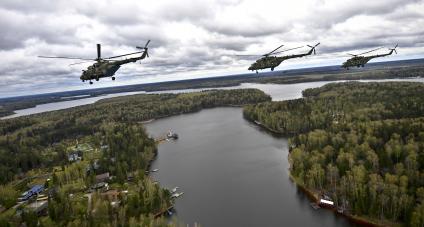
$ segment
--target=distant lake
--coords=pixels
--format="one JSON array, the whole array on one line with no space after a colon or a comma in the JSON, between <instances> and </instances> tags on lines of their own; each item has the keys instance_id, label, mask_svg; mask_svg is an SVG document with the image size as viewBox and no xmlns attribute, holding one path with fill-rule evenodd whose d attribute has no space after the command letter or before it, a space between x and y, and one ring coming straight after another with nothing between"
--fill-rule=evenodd
<instances>
[{"instance_id":1,"label":"distant lake","mask_svg":"<svg viewBox=\"0 0 424 227\"><path fill-rule=\"evenodd\" d=\"M96 102L99 100L108 98L139 94L150 94L173 93L198 92L199 91L215 89L228 89L251 88L256 88L261 90L271 96L274 101L293 99L302 97L301 92L306 89L319 87L329 83L338 82L345 82L343 81L317 81L319 82L314 82L290 84L266 84L244 83L239 86L230 87L210 88L192 89L172 90L152 92L138 91L140 92L129 92L117 93L93 97L83 98L75 100L62 101L38 105L32 108L16 110L14 114L0 118L1 119L5 119L45 112L70 108L83 105L91 104ZM374 80L359 80L362 82L367 82L372 81L376 82L397 81L424 82L424 78L412 78L410 79L396 79Z\"/></svg>"}]
</instances>

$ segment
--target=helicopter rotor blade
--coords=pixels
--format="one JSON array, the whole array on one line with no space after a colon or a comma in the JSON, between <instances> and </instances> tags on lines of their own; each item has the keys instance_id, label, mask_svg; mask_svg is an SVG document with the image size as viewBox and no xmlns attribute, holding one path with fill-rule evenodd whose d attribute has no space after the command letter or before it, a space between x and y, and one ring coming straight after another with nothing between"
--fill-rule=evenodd
<instances>
[{"instance_id":1,"label":"helicopter rotor blade","mask_svg":"<svg viewBox=\"0 0 424 227\"><path fill-rule=\"evenodd\" d=\"M298 46L300 47L291 48L286 50L275 52L269 55L277 55L277 54L292 50L298 49L303 47L305 46Z\"/></svg>"},{"instance_id":2,"label":"helicopter rotor blade","mask_svg":"<svg viewBox=\"0 0 424 227\"><path fill-rule=\"evenodd\" d=\"M384 47L380 47L375 49L359 54L356 55L362 55L375 51L383 48Z\"/></svg>"},{"instance_id":3,"label":"helicopter rotor blade","mask_svg":"<svg viewBox=\"0 0 424 227\"><path fill-rule=\"evenodd\" d=\"M86 63L93 62L91 61L82 61L84 62L80 62L69 64L69 66L81 64Z\"/></svg>"},{"instance_id":4,"label":"helicopter rotor blade","mask_svg":"<svg viewBox=\"0 0 424 227\"><path fill-rule=\"evenodd\" d=\"M280 46L268 53L263 55L263 56L267 56L271 54L277 50L284 46L285 45L280 45Z\"/></svg>"},{"instance_id":5,"label":"helicopter rotor blade","mask_svg":"<svg viewBox=\"0 0 424 227\"><path fill-rule=\"evenodd\" d=\"M137 49L147 49L147 47L151 40L148 40L145 45L144 47L136 46Z\"/></svg>"},{"instance_id":6,"label":"helicopter rotor blade","mask_svg":"<svg viewBox=\"0 0 424 227\"><path fill-rule=\"evenodd\" d=\"M37 56L40 58L55 58L62 59L77 60L81 60L92 61L96 59L93 59L79 58L73 57L69 57L53 56Z\"/></svg>"},{"instance_id":7,"label":"helicopter rotor blade","mask_svg":"<svg viewBox=\"0 0 424 227\"><path fill-rule=\"evenodd\" d=\"M143 51L138 51L136 52L131 53L120 55L114 56L106 58L103 59L110 59L117 58L130 55L141 53L145 52Z\"/></svg>"},{"instance_id":8,"label":"helicopter rotor blade","mask_svg":"<svg viewBox=\"0 0 424 227\"><path fill-rule=\"evenodd\" d=\"M261 57L264 55L234 55L232 56L243 57Z\"/></svg>"}]
</instances>

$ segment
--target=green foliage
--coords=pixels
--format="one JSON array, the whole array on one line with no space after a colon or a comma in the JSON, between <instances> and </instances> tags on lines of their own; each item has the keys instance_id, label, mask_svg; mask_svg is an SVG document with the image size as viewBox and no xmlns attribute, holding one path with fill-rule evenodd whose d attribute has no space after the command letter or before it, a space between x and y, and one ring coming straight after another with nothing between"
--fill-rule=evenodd
<instances>
[{"instance_id":1,"label":"green foliage","mask_svg":"<svg viewBox=\"0 0 424 227\"><path fill-rule=\"evenodd\" d=\"M270 97L255 89L240 89L242 90L209 91L194 93L181 94L135 95L102 100L95 104L64 110L44 113L33 116L2 120L0 126L0 180L0 184L11 181L16 174L24 173L33 168L57 166L67 164L65 148L62 141L92 135L99 132L105 123L116 122L122 122L134 124L151 119L164 117L172 115L197 111L206 108L221 106L241 105L260 102L269 101Z\"/></svg>"},{"instance_id":2,"label":"green foliage","mask_svg":"<svg viewBox=\"0 0 424 227\"><path fill-rule=\"evenodd\" d=\"M45 226L177 226L163 218L154 218L155 215L169 208L172 204L170 192L153 183L144 173L156 153L156 142L148 136L141 122L148 120L220 106L230 106L269 101L270 97L255 89L244 90L208 91L195 93L181 94L137 95L103 100L95 104L71 109L40 114L35 116L24 117L2 121L0 128L0 170L4 172L0 176L0 183L5 183L15 179L16 175L35 169L46 167L53 172L48 186L51 195L48 201L48 217L38 218L33 212L25 213L20 220L30 226L36 225L38 221ZM119 192L118 201L114 201L100 191L91 193L88 189L95 183L95 175L108 172L114 177L108 183ZM75 139L86 141L81 146L93 145L98 148L102 145L107 145L107 150L84 152L84 161L69 163L67 157L69 145L74 143ZM0 186L0 202L7 207L15 205L17 196L16 188L24 189L32 178L28 177L15 183L15 189L9 184ZM127 176L133 176L134 182L127 182ZM94 161L99 167L94 170L88 167L94 166Z\"/></svg>"},{"instance_id":3,"label":"green foliage","mask_svg":"<svg viewBox=\"0 0 424 227\"><path fill-rule=\"evenodd\" d=\"M17 200L18 196L19 198L19 193L17 192L15 188L14 188L10 185L0 185L0 205L2 205L7 209L11 207L16 204Z\"/></svg>"},{"instance_id":4,"label":"green foliage","mask_svg":"<svg viewBox=\"0 0 424 227\"><path fill-rule=\"evenodd\" d=\"M331 195L338 205L346 208L354 214L367 216L377 219L403 222L415 226L421 226L423 222L424 172L424 85L420 83L391 82L385 83L353 83L329 84L320 88L304 90L303 94L305 98L291 101L262 103L245 107L244 114L248 119L259 121L266 127L283 134L295 135L290 139L290 155L291 173L302 184L311 189Z\"/></svg>"}]
</instances>

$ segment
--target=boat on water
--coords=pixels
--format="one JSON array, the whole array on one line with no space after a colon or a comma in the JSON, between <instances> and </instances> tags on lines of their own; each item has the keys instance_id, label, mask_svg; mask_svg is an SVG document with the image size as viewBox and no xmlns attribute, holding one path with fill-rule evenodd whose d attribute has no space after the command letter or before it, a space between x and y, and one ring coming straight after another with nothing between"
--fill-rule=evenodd
<instances>
[{"instance_id":1,"label":"boat on water","mask_svg":"<svg viewBox=\"0 0 424 227\"><path fill-rule=\"evenodd\" d=\"M178 139L178 137L179 137L177 133L176 133L171 130L169 130L167 136L166 134L167 139Z\"/></svg>"},{"instance_id":2,"label":"boat on water","mask_svg":"<svg viewBox=\"0 0 424 227\"><path fill-rule=\"evenodd\" d=\"M180 188L178 187L174 187L171 191L171 193L176 193L176 191Z\"/></svg>"},{"instance_id":3,"label":"boat on water","mask_svg":"<svg viewBox=\"0 0 424 227\"><path fill-rule=\"evenodd\" d=\"M178 193L173 193L171 196L171 198L177 198L183 195L184 193L185 192L182 192Z\"/></svg>"}]
</instances>

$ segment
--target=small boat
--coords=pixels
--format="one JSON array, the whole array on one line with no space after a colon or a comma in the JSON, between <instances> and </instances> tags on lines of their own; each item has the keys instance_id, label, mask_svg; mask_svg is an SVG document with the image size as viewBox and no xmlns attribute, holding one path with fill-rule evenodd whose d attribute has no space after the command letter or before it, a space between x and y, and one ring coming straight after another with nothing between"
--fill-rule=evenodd
<instances>
[{"instance_id":1,"label":"small boat","mask_svg":"<svg viewBox=\"0 0 424 227\"><path fill-rule=\"evenodd\" d=\"M174 187L171 191L171 193L176 193L176 191L180 188L178 187Z\"/></svg>"},{"instance_id":2,"label":"small boat","mask_svg":"<svg viewBox=\"0 0 424 227\"><path fill-rule=\"evenodd\" d=\"M171 195L171 198L177 198L183 195L184 193L185 192L181 192L179 193L175 193Z\"/></svg>"},{"instance_id":3,"label":"small boat","mask_svg":"<svg viewBox=\"0 0 424 227\"><path fill-rule=\"evenodd\" d=\"M152 172L156 172L160 169L154 169L152 170L150 171Z\"/></svg>"},{"instance_id":4,"label":"small boat","mask_svg":"<svg viewBox=\"0 0 424 227\"><path fill-rule=\"evenodd\" d=\"M178 139L178 134L175 133L170 130L169 129L167 136L166 135L167 139L175 139L173 140Z\"/></svg>"}]
</instances>

